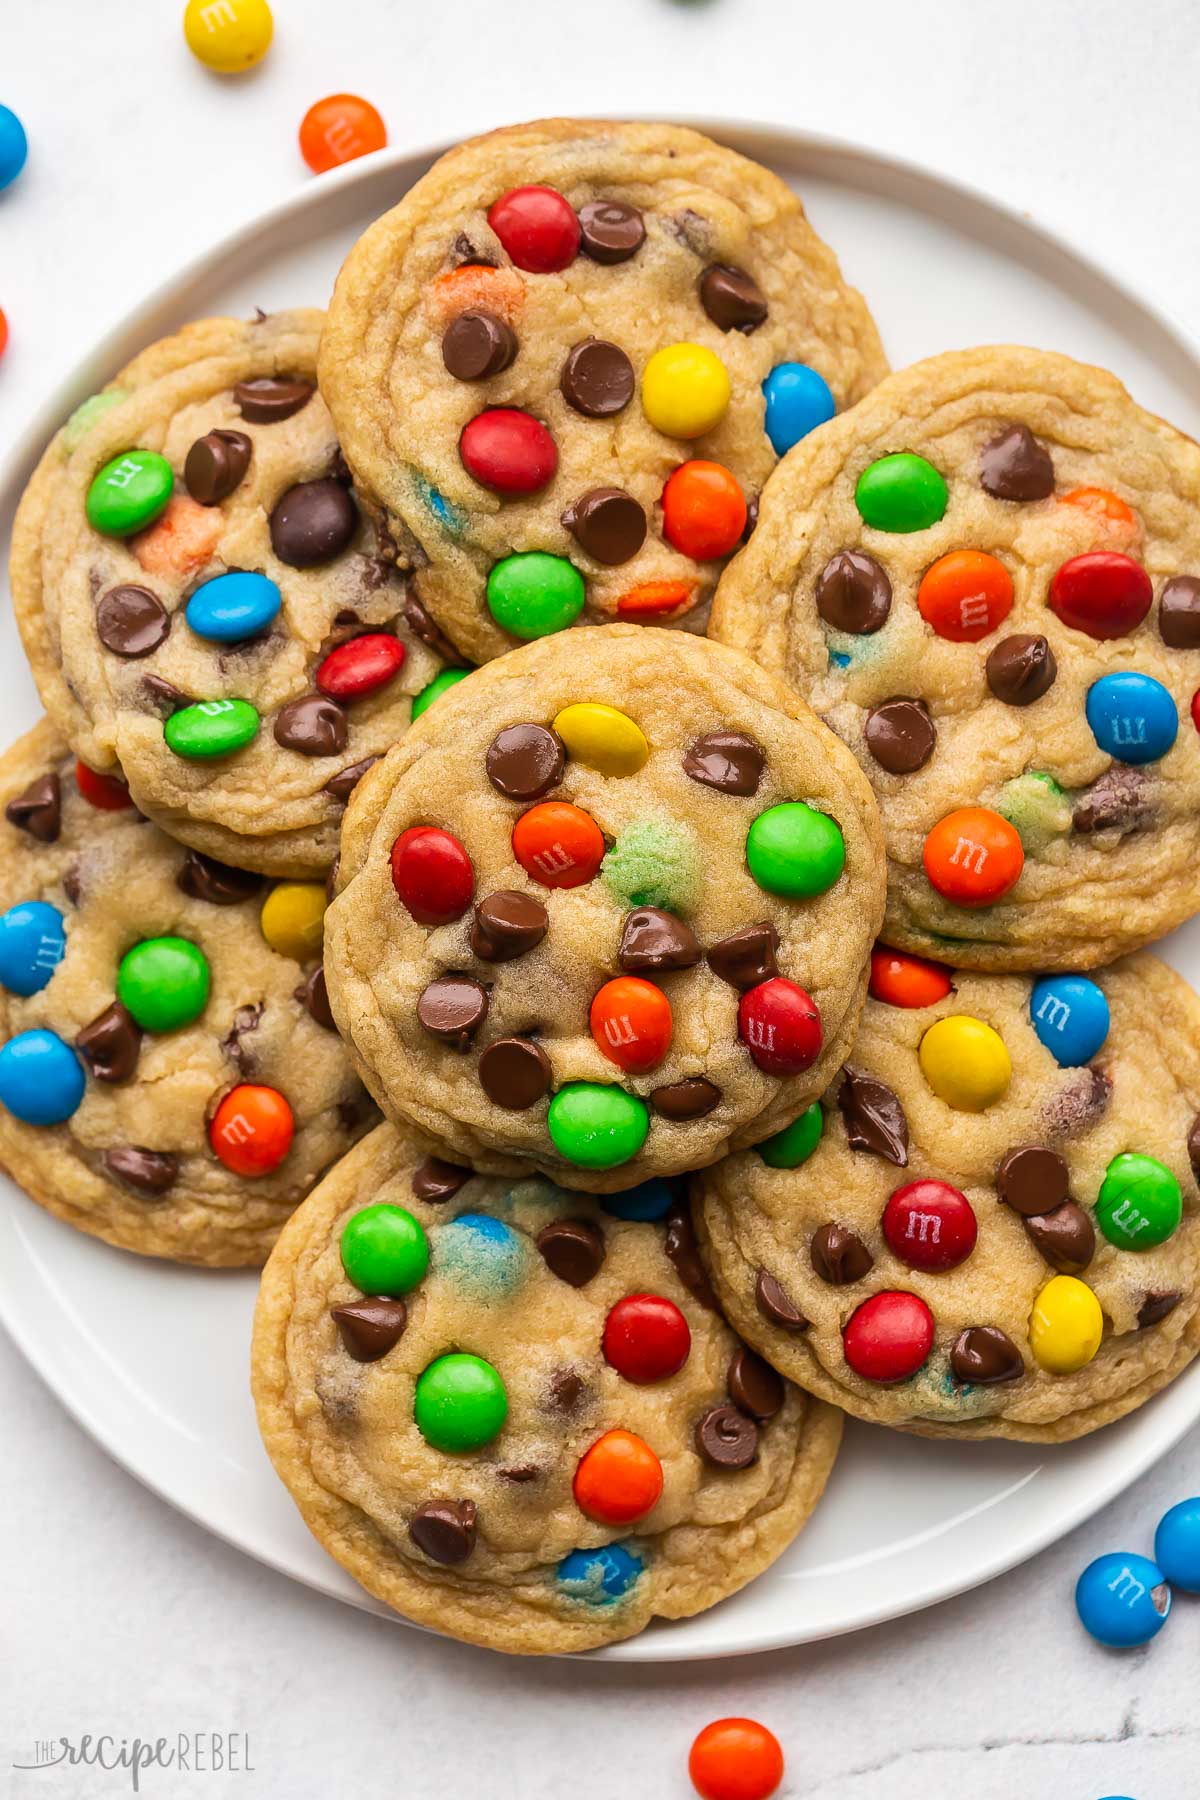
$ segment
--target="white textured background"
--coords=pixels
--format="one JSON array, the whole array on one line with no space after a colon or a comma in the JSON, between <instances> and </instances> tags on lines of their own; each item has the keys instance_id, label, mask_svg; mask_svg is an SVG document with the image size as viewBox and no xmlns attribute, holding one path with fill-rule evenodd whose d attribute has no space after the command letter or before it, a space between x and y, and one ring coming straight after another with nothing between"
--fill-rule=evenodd
<instances>
[{"instance_id":1,"label":"white textured background","mask_svg":"<svg viewBox=\"0 0 1200 1800\"><path fill-rule=\"evenodd\" d=\"M97 1797L129 1791L123 1776L12 1772L37 1737L66 1732L248 1731L254 1774L145 1777L149 1795L528 1800L684 1800L686 1746L714 1715L745 1710L769 1722L784 1741L792 1800L1100 1799L1195 1800L1200 1791L1200 1602L1185 1603L1151 1648L1120 1657L1091 1644L1076 1626L1070 1595L1078 1568L1106 1548L1146 1549L1159 1511L1200 1486L1198 1434L1116 1505L1023 1570L912 1620L793 1653L681 1670L519 1665L403 1631L298 1589L210 1539L139 1488L86 1440L0 1338L0 1794ZM313 99L342 88L373 99L400 148L546 112L686 112L802 125L898 152L979 184L1070 235L1200 330L1200 32L1191 0L970 0L438 0L276 0L276 42L264 66L235 82L209 77L188 55L179 32L183 0L0 0L0 99L22 115L32 143L27 173L0 200L0 296L13 340L0 367L0 442L7 441L90 343L196 250L310 178L294 149L297 122Z\"/></svg>"}]
</instances>

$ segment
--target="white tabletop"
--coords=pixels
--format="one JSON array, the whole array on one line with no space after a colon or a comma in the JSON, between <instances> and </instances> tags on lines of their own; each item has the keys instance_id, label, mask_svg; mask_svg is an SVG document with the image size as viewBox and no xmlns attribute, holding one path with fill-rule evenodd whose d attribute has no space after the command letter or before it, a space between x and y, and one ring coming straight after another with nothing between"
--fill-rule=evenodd
<instances>
[{"instance_id":1,"label":"white tabletop","mask_svg":"<svg viewBox=\"0 0 1200 1800\"><path fill-rule=\"evenodd\" d=\"M79 1433L4 1339L0 1342L0 1794L93 1797L129 1792L127 1774L62 1770L17 1774L41 1739L97 1733L150 1738L182 1732L248 1733L252 1773L143 1775L149 1796L479 1796L481 1800L684 1800L686 1745L708 1718L739 1711L763 1718L783 1739L794 1800L1002 1800L1053 1793L1060 1800L1195 1800L1200 1755L1195 1693L1200 1602L1182 1599L1154 1647L1118 1657L1085 1639L1070 1604L1076 1572L1104 1549L1149 1550L1159 1512L1200 1487L1200 1433L1092 1523L1020 1571L922 1616L819 1647L684 1670L517 1663L403 1631L297 1588L209 1538L141 1489ZM294 142L306 106L331 89L360 92L378 104L399 147L546 113L681 113L804 125L902 153L989 189L1075 238L1200 330L1200 270L1194 185L1200 43L1182 0L872 0L820 9L810 0L460 0L422 10L411 0L275 0L277 39L264 66L235 82L208 76L183 48L180 0L10 0L0 37L0 99L21 114L32 144L27 172L0 200L0 297L12 337L0 369L0 436L10 440L84 349L184 259L308 179Z\"/></svg>"}]
</instances>

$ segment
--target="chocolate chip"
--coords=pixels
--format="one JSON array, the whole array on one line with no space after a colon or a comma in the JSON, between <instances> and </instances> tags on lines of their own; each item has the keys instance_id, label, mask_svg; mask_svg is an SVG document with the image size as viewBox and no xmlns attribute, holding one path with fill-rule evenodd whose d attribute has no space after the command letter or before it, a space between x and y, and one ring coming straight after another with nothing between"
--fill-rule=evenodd
<instances>
[{"instance_id":1,"label":"chocolate chip","mask_svg":"<svg viewBox=\"0 0 1200 1800\"><path fill-rule=\"evenodd\" d=\"M1200 1182L1200 1115L1197 1115L1191 1126L1187 1141L1187 1148L1190 1162L1194 1176Z\"/></svg>"},{"instance_id":2,"label":"chocolate chip","mask_svg":"<svg viewBox=\"0 0 1200 1800\"><path fill-rule=\"evenodd\" d=\"M752 1465L757 1460L758 1428L753 1421L730 1403L712 1407L697 1423L694 1436L697 1449L707 1462L718 1468L729 1470L742 1470Z\"/></svg>"},{"instance_id":3,"label":"chocolate chip","mask_svg":"<svg viewBox=\"0 0 1200 1800\"><path fill-rule=\"evenodd\" d=\"M95 614L97 633L105 647L113 653L126 659L136 659L149 654L165 641L171 629L171 618L155 595L146 588L134 585L120 585L106 592L98 601Z\"/></svg>"},{"instance_id":4,"label":"chocolate chip","mask_svg":"<svg viewBox=\"0 0 1200 1800\"><path fill-rule=\"evenodd\" d=\"M479 1060L478 1073L482 1087L493 1103L507 1110L523 1110L537 1103L548 1092L552 1078L552 1069L545 1051L531 1039L514 1036L495 1041L484 1050Z\"/></svg>"},{"instance_id":5,"label":"chocolate chip","mask_svg":"<svg viewBox=\"0 0 1200 1800\"><path fill-rule=\"evenodd\" d=\"M605 1259L606 1247L603 1233L596 1224L582 1220L559 1219L545 1226L535 1238L536 1246L551 1272L572 1287L582 1288L597 1274Z\"/></svg>"},{"instance_id":6,"label":"chocolate chip","mask_svg":"<svg viewBox=\"0 0 1200 1800\"><path fill-rule=\"evenodd\" d=\"M602 564L613 566L629 561L641 548L646 536L646 516L639 502L619 487L597 487L586 492L562 514L562 522L587 554Z\"/></svg>"},{"instance_id":7,"label":"chocolate chip","mask_svg":"<svg viewBox=\"0 0 1200 1800\"><path fill-rule=\"evenodd\" d=\"M167 1192L177 1180L179 1172L179 1159L175 1155L134 1146L118 1146L105 1151L101 1159L104 1167L110 1174L139 1192L157 1197Z\"/></svg>"},{"instance_id":8,"label":"chocolate chip","mask_svg":"<svg viewBox=\"0 0 1200 1800\"><path fill-rule=\"evenodd\" d=\"M1145 1329L1160 1322L1172 1312L1181 1300L1183 1294L1178 1290L1146 1293L1137 1316L1138 1329Z\"/></svg>"},{"instance_id":9,"label":"chocolate chip","mask_svg":"<svg viewBox=\"0 0 1200 1800\"><path fill-rule=\"evenodd\" d=\"M900 1167L907 1167L909 1135L906 1117L898 1096L886 1083L872 1073L847 1066L836 1100L846 1125L848 1142L852 1150L870 1152Z\"/></svg>"},{"instance_id":10,"label":"chocolate chip","mask_svg":"<svg viewBox=\"0 0 1200 1800\"><path fill-rule=\"evenodd\" d=\"M1151 796L1152 779L1144 769L1118 763L1106 770L1089 789L1083 791L1073 809L1072 820L1075 830L1086 833L1107 830L1126 832L1146 829L1153 821L1155 808Z\"/></svg>"},{"instance_id":11,"label":"chocolate chip","mask_svg":"<svg viewBox=\"0 0 1200 1800\"><path fill-rule=\"evenodd\" d=\"M230 1029L224 1038L220 1040L220 1047L244 1076L253 1072L255 1065L254 1055L244 1040L258 1030L264 1009L263 1003L256 1003L239 1007L235 1011Z\"/></svg>"},{"instance_id":12,"label":"chocolate chip","mask_svg":"<svg viewBox=\"0 0 1200 1800\"><path fill-rule=\"evenodd\" d=\"M468 309L453 319L444 332L441 346L444 365L452 377L463 382L473 382L496 375L511 365L517 355L518 341L515 333L506 321L488 309Z\"/></svg>"},{"instance_id":13,"label":"chocolate chip","mask_svg":"<svg viewBox=\"0 0 1200 1800\"><path fill-rule=\"evenodd\" d=\"M814 1271L823 1281L836 1286L848 1285L862 1279L874 1265L874 1258L858 1234L834 1222L827 1222L813 1234L810 1244L810 1258Z\"/></svg>"},{"instance_id":14,"label":"chocolate chip","mask_svg":"<svg viewBox=\"0 0 1200 1800\"><path fill-rule=\"evenodd\" d=\"M173 683L154 673L147 673L141 677L141 688L150 708L162 718L169 718L176 712L193 703L193 697L187 694Z\"/></svg>"},{"instance_id":15,"label":"chocolate chip","mask_svg":"<svg viewBox=\"0 0 1200 1800\"><path fill-rule=\"evenodd\" d=\"M466 1051L487 1016L489 1000L488 992L480 983L469 977L461 975L443 975L432 980L424 989L417 1002L417 1017L426 1032L459 1051Z\"/></svg>"},{"instance_id":16,"label":"chocolate chip","mask_svg":"<svg viewBox=\"0 0 1200 1800\"><path fill-rule=\"evenodd\" d=\"M336 800L345 804L361 779L375 763L381 760L380 755L372 755L338 771L325 782L324 789Z\"/></svg>"},{"instance_id":17,"label":"chocolate chip","mask_svg":"<svg viewBox=\"0 0 1200 1800\"><path fill-rule=\"evenodd\" d=\"M1046 637L1038 634L1016 634L1003 638L989 653L984 666L989 689L995 697L1007 705L1022 707L1030 705L1049 691L1057 676L1057 663Z\"/></svg>"},{"instance_id":18,"label":"chocolate chip","mask_svg":"<svg viewBox=\"0 0 1200 1800\"><path fill-rule=\"evenodd\" d=\"M650 1095L651 1104L658 1115L672 1121L682 1122L706 1116L719 1105L723 1094L720 1087L703 1077L691 1077L655 1088Z\"/></svg>"},{"instance_id":19,"label":"chocolate chip","mask_svg":"<svg viewBox=\"0 0 1200 1800\"><path fill-rule=\"evenodd\" d=\"M278 713L274 727L274 738L280 746L307 756L330 756L345 748L348 728L345 713L337 703L323 695L314 693L302 696L285 704Z\"/></svg>"},{"instance_id":20,"label":"chocolate chip","mask_svg":"<svg viewBox=\"0 0 1200 1800\"><path fill-rule=\"evenodd\" d=\"M252 439L239 431L216 429L197 439L190 447L184 464L184 483L192 499L205 506L217 505L235 491L247 473L252 453Z\"/></svg>"},{"instance_id":21,"label":"chocolate chip","mask_svg":"<svg viewBox=\"0 0 1200 1800\"><path fill-rule=\"evenodd\" d=\"M283 494L271 512L269 524L272 546L278 558L290 567L307 568L326 562L339 555L350 545L358 523L357 507L352 496L345 486L332 477L295 484Z\"/></svg>"},{"instance_id":22,"label":"chocolate chip","mask_svg":"<svg viewBox=\"0 0 1200 1800\"><path fill-rule=\"evenodd\" d=\"M1024 1146L1009 1150L998 1165L996 1173L996 1187L1001 1200L1023 1216L1034 1217L1051 1212L1068 1198L1069 1174L1066 1162L1056 1151L1040 1146Z\"/></svg>"},{"instance_id":23,"label":"chocolate chip","mask_svg":"<svg viewBox=\"0 0 1200 1800\"><path fill-rule=\"evenodd\" d=\"M465 1562L474 1550L476 1541L477 1513L475 1503L469 1500L452 1501L428 1501L418 1508L409 1522L409 1534L419 1549L431 1560L441 1565L454 1566Z\"/></svg>"},{"instance_id":24,"label":"chocolate chip","mask_svg":"<svg viewBox=\"0 0 1200 1800\"><path fill-rule=\"evenodd\" d=\"M762 746L745 734L729 731L715 731L695 740L684 753L682 764L685 774L696 782L732 795L751 796L757 791L766 759Z\"/></svg>"},{"instance_id":25,"label":"chocolate chip","mask_svg":"<svg viewBox=\"0 0 1200 1800\"><path fill-rule=\"evenodd\" d=\"M977 1385L989 1385L1017 1379L1025 1373L1024 1363L1019 1351L1008 1336L998 1327L985 1325L966 1328L958 1335L951 1350L950 1361L951 1372L957 1381Z\"/></svg>"},{"instance_id":26,"label":"chocolate chip","mask_svg":"<svg viewBox=\"0 0 1200 1800\"><path fill-rule=\"evenodd\" d=\"M666 1216L664 1249L681 1283L699 1304L714 1312L720 1313L719 1303L700 1256L686 1200L676 1200Z\"/></svg>"},{"instance_id":27,"label":"chocolate chip","mask_svg":"<svg viewBox=\"0 0 1200 1800\"><path fill-rule=\"evenodd\" d=\"M119 1083L132 1078L138 1063L142 1033L133 1017L120 1002L114 1001L77 1034L75 1043L95 1079L108 1083Z\"/></svg>"},{"instance_id":28,"label":"chocolate chip","mask_svg":"<svg viewBox=\"0 0 1200 1800\"><path fill-rule=\"evenodd\" d=\"M436 1157L427 1157L414 1171L411 1180L411 1188L415 1197L429 1204L443 1203L453 1197L472 1176L471 1170Z\"/></svg>"},{"instance_id":29,"label":"chocolate chip","mask_svg":"<svg viewBox=\"0 0 1200 1800\"><path fill-rule=\"evenodd\" d=\"M596 200L585 203L578 211L582 251L595 262L606 265L620 264L634 256L645 240L646 233L642 214L633 206L620 201Z\"/></svg>"},{"instance_id":30,"label":"chocolate chip","mask_svg":"<svg viewBox=\"0 0 1200 1800\"><path fill-rule=\"evenodd\" d=\"M1055 479L1053 463L1049 452L1024 424L1015 424L1006 428L984 445L980 453L981 485L993 497L1011 501L1026 502L1045 498L1054 492Z\"/></svg>"},{"instance_id":31,"label":"chocolate chip","mask_svg":"<svg viewBox=\"0 0 1200 1800\"><path fill-rule=\"evenodd\" d=\"M634 370L629 358L618 346L605 340L590 338L575 345L569 353L563 367L560 384L564 398L573 409L588 417L609 417L621 412L633 396L635 385Z\"/></svg>"},{"instance_id":32,"label":"chocolate chip","mask_svg":"<svg viewBox=\"0 0 1200 1800\"><path fill-rule=\"evenodd\" d=\"M338 877L340 866L340 854L335 854L333 861L330 866L325 883L325 889L327 904L332 904L338 893Z\"/></svg>"},{"instance_id":33,"label":"chocolate chip","mask_svg":"<svg viewBox=\"0 0 1200 1800\"><path fill-rule=\"evenodd\" d=\"M324 1029L335 1031L336 1027L329 1001L326 979L322 965L317 965L294 990L294 997L305 1009L316 1023Z\"/></svg>"},{"instance_id":34,"label":"chocolate chip","mask_svg":"<svg viewBox=\"0 0 1200 1800\"><path fill-rule=\"evenodd\" d=\"M748 502L747 506L746 519L741 538L743 544L748 543L757 525L759 512L759 496L754 496Z\"/></svg>"},{"instance_id":35,"label":"chocolate chip","mask_svg":"<svg viewBox=\"0 0 1200 1800\"><path fill-rule=\"evenodd\" d=\"M778 975L777 956L779 941L777 929L771 921L762 921L745 927L712 945L707 952L707 961L713 973L740 991L744 991Z\"/></svg>"},{"instance_id":36,"label":"chocolate chip","mask_svg":"<svg viewBox=\"0 0 1200 1800\"><path fill-rule=\"evenodd\" d=\"M886 572L873 557L859 550L843 550L836 553L826 562L816 583L816 605L821 618L836 630L855 635L871 634L878 631L888 619L892 600L892 587Z\"/></svg>"},{"instance_id":37,"label":"chocolate chip","mask_svg":"<svg viewBox=\"0 0 1200 1800\"><path fill-rule=\"evenodd\" d=\"M258 894L262 887L263 877L227 865L190 848L176 878L177 887L190 897L221 906L237 904Z\"/></svg>"},{"instance_id":38,"label":"chocolate chip","mask_svg":"<svg viewBox=\"0 0 1200 1800\"><path fill-rule=\"evenodd\" d=\"M726 1377L730 1398L741 1411L761 1423L775 1416L783 1406L785 1395L784 1383L779 1375L763 1358L743 1345L732 1354Z\"/></svg>"},{"instance_id":39,"label":"chocolate chip","mask_svg":"<svg viewBox=\"0 0 1200 1800\"><path fill-rule=\"evenodd\" d=\"M1023 1222L1030 1240L1048 1264L1060 1273L1078 1275L1090 1265L1095 1249L1095 1229L1091 1216L1074 1202L1068 1200L1048 1214L1025 1217Z\"/></svg>"},{"instance_id":40,"label":"chocolate chip","mask_svg":"<svg viewBox=\"0 0 1200 1800\"><path fill-rule=\"evenodd\" d=\"M755 1300L759 1311L768 1321L782 1329L793 1332L808 1330L810 1323L790 1299L777 1279L764 1268L758 1268L755 1281Z\"/></svg>"},{"instance_id":41,"label":"chocolate chip","mask_svg":"<svg viewBox=\"0 0 1200 1800\"><path fill-rule=\"evenodd\" d=\"M268 424L280 422L294 415L308 403L315 391L314 385L304 380L275 377L264 377L237 383L233 391L234 400L243 418L250 422Z\"/></svg>"},{"instance_id":42,"label":"chocolate chip","mask_svg":"<svg viewBox=\"0 0 1200 1800\"><path fill-rule=\"evenodd\" d=\"M476 956L487 962L508 962L525 955L541 941L547 932L549 920L545 906L533 897L516 890L498 890L486 896L476 905L470 935L470 946Z\"/></svg>"},{"instance_id":43,"label":"chocolate chip","mask_svg":"<svg viewBox=\"0 0 1200 1800\"><path fill-rule=\"evenodd\" d=\"M869 711L864 728L866 744L876 762L887 772L897 775L911 774L927 763L936 745L936 728L925 703L918 699L892 698Z\"/></svg>"},{"instance_id":44,"label":"chocolate chip","mask_svg":"<svg viewBox=\"0 0 1200 1800\"><path fill-rule=\"evenodd\" d=\"M562 1414L570 1414L577 1409L585 1393L585 1382L576 1370L569 1368L559 1368L552 1374L548 1388L548 1398L551 1409Z\"/></svg>"},{"instance_id":45,"label":"chocolate chip","mask_svg":"<svg viewBox=\"0 0 1200 1800\"><path fill-rule=\"evenodd\" d=\"M407 1309L403 1300L381 1297L375 1297L331 1309L331 1314L346 1352L357 1362L366 1363L378 1360L394 1346L404 1332L407 1322Z\"/></svg>"},{"instance_id":46,"label":"chocolate chip","mask_svg":"<svg viewBox=\"0 0 1200 1800\"><path fill-rule=\"evenodd\" d=\"M629 973L659 972L689 968L699 963L703 952L692 928L671 913L655 907L642 906L625 914L618 951L618 962L622 971Z\"/></svg>"},{"instance_id":47,"label":"chocolate chip","mask_svg":"<svg viewBox=\"0 0 1200 1800\"><path fill-rule=\"evenodd\" d=\"M78 906L80 899L82 888L81 876L78 861L71 863L64 872L62 878L63 889L72 904Z\"/></svg>"},{"instance_id":48,"label":"chocolate chip","mask_svg":"<svg viewBox=\"0 0 1200 1800\"><path fill-rule=\"evenodd\" d=\"M61 831L61 786L58 774L52 771L39 776L20 794L7 803L4 816L12 825L26 832L39 842L56 842Z\"/></svg>"},{"instance_id":49,"label":"chocolate chip","mask_svg":"<svg viewBox=\"0 0 1200 1800\"><path fill-rule=\"evenodd\" d=\"M757 283L745 270L731 265L713 264L701 274L699 287L701 303L709 319L722 331L737 330L747 336L766 320L768 310L767 301Z\"/></svg>"},{"instance_id":50,"label":"chocolate chip","mask_svg":"<svg viewBox=\"0 0 1200 1800\"><path fill-rule=\"evenodd\" d=\"M1100 1069L1088 1067L1073 1075L1066 1085L1052 1097L1043 1110L1043 1125L1048 1134L1069 1138L1080 1135L1094 1127L1107 1109L1112 1090L1111 1079Z\"/></svg>"},{"instance_id":51,"label":"chocolate chip","mask_svg":"<svg viewBox=\"0 0 1200 1800\"><path fill-rule=\"evenodd\" d=\"M1160 598L1158 614L1159 631L1164 643L1172 648L1193 649L1200 647L1200 579L1189 575L1172 577L1164 586Z\"/></svg>"},{"instance_id":52,"label":"chocolate chip","mask_svg":"<svg viewBox=\"0 0 1200 1800\"><path fill-rule=\"evenodd\" d=\"M496 1468L495 1473L497 1478L516 1484L524 1484L538 1479L542 1471L535 1464L524 1464L513 1467Z\"/></svg>"},{"instance_id":53,"label":"chocolate chip","mask_svg":"<svg viewBox=\"0 0 1200 1800\"><path fill-rule=\"evenodd\" d=\"M495 259L482 255L476 248L466 233L459 231L454 240L451 255L457 267L466 265L493 268L497 266Z\"/></svg>"},{"instance_id":54,"label":"chocolate chip","mask_svg":"<svg viewBox=\"0 0 1200 1800\"><path fill-rule=\"evenodd\" d=\"M528 800L539 798L558 784L562 776L566 756L565 747L556 733L542 726L529 723L520 723L505 728L493 739L486 754L486 772L493 786L508 798Z\"/></svg>"},{"instance_id":55,"label":"chocolate chip","mask_svg":"<svg viewBox=\"0 0 1200 1800\"><path fill-rule=\"evenodd\" d=\"M410 591L404 604L404 618L413 634L430 648L446 662L460 666L463 661L457 649L442 632L419 599Z\"/></svg>"}]
</instances>

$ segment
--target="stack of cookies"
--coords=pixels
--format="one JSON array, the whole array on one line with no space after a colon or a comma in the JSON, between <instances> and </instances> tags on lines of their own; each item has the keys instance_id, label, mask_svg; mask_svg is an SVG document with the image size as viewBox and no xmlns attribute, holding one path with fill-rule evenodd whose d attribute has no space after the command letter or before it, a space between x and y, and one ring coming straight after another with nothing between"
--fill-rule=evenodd
<instances>
[{"instance_id":1,"label":"stack of cookies","mask_svg":"<svg viewBox=\"0 0 1200 1800\"><path fill-rule=\"evenodd\" d=\"M581 1650L711 1606L770 1565L804 1525L834 1464L844 1413L925 1435L1058 1442L1106 1424L1155 1394L1200 1349L1200 1001L1143 947L1200 909L1200 450L1095 368L1012 347L951 353L890 376L872 319L789 190L764 169L684 128L557 121L492 133L446 155L349 253L329 310L202 322L149 349L76 413L47 450L17 517L12 583L24 640L49 718L0 763L9 852L0 877L0 1156L39 1203L124 1249L217 1265L266 1263L256 1320L252 1380L265 1445L313 1533L364 1586L411 1618L510 1652Z\"/></svg>"}]
</instances>

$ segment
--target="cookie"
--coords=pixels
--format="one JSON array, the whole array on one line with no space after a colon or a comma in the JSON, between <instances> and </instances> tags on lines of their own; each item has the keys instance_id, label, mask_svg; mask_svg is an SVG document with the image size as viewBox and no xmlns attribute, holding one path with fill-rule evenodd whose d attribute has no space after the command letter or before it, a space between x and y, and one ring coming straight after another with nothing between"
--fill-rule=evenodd
<instances>
[{"instance_id":1,"label":"cookie","mask_svg":"<svg viewBox=\"0 0 1200 1800\"><path fill-rule=\"evenodd\" d=\"M11 585L23 639L46 709L77 755L100 772L122 771L138 807L183 841L220 860L274 875L323 875L336 851L343 803L357 773L401 735L452 651L408 594L393 566L394 548L360 515L327 409L314 384L321 313L307 309L241 321L206 319L153 346L78 410L50 444L22 501L14 530Z\"/></svg>"},{"instance_id":2,"label":"cookie","mask_svg":"<svg viewBox=\"0 0 1200 1800\"><path fill-rule=\"evenodd\" d=\"M254 1326L252 1374L260 1428L273 1463L316 1538L367 1590L415 1621L496 1650L537 1654L585 1649L634 1635L654 1618L685 1618L735 1592L782 1554L817 1503L839 1446L841 1415L785 1383L737 1339L719 1313L694 1252L685 1201L661 1180L607 1203L533 1177L511 1186L424 1156L408 1136L384 1124L342 1159L288 1224L265 1270Z\"/></svg>"},{"instance_id":3,"label":"cookie","mask_svg":"<svg viewBox=\"0 0 1200 1800\"><path fill-rule=\"evenodd\" d=\"M321 380L350 466L385 521L422 601L475 663L568 625L621 620L702 628L719 567L748 528L748 510L780 453L817 422L864 395L887 368L873 320L791 192L774 174L693 131L676 126L557 119L493 132L453 149L357 242L339 275L321 351Z\"/></svg>"},{"instance_id":4,"label":"cookie","mask_svg":"<svg viewBox=\"0 0 1200 1800\"><path fill-rule=\"evenodd\" d=\"M585 660L569 635L529 645L466 678L363 781L346 812L339 893L326 920L326 964L332 1007L367 1082L388 1112L489 1174L541 1171L566 1186L606 1192L710 1162L777 1130L828 1084L849 1049L865 989L868 952L882 909L883 858L874 802L853 758L790 691L739 656L698 638L617 624L592 631Z\"/></svg>"},{"instance_id":5,"label":"cookie","mask_svg":"<svg viewBox=\"0 0 1200 1800\"><path fill-rule=\"evenodd\" d=\"M332 1026L320 965L323 889L312 882L272 884L177 845L135 810L124 787L77 764L45 720L0 759L0 1162L38 1204L77 1228L131 1251L215 1267L260 1264L296 1203L376 1117Z\"/></svg>"},{"instance_id":6,"label":"cookie","mask_svg":"<svg viewBox=\"0 0 1200 1800\"><path fill-rule=\"evenodd\" d=\"M1172 969L1143 953L1096 975L998 976L950 970L901 953L879 950L858 1040L839 1083L791 1131L694 1179L696 1230L733 1325L783 1374L861 1418L929 1436L1057 1442L1079 1437L1132 1411L1174 1378L1200 1347L1200 1001Z\"/></svg>"},{"instance_id":7,"label":"cookie","mask_svg":"<svg viewBox=\"0 0 1200 1800\"><path fill-rule=\"evenodd\" d=\"M1113 376L1046 352L999 347L944 354L891 377L867 400L790 455L766 489L753 541L726 573L712 614L711 632L787 678L855 752L877 791L889 846L887 942L987 971L1097 967L1163 934L1196 910L1200 825L1200 705L1200 447L1136 406Z\"/></svg>"}]
</instances>

